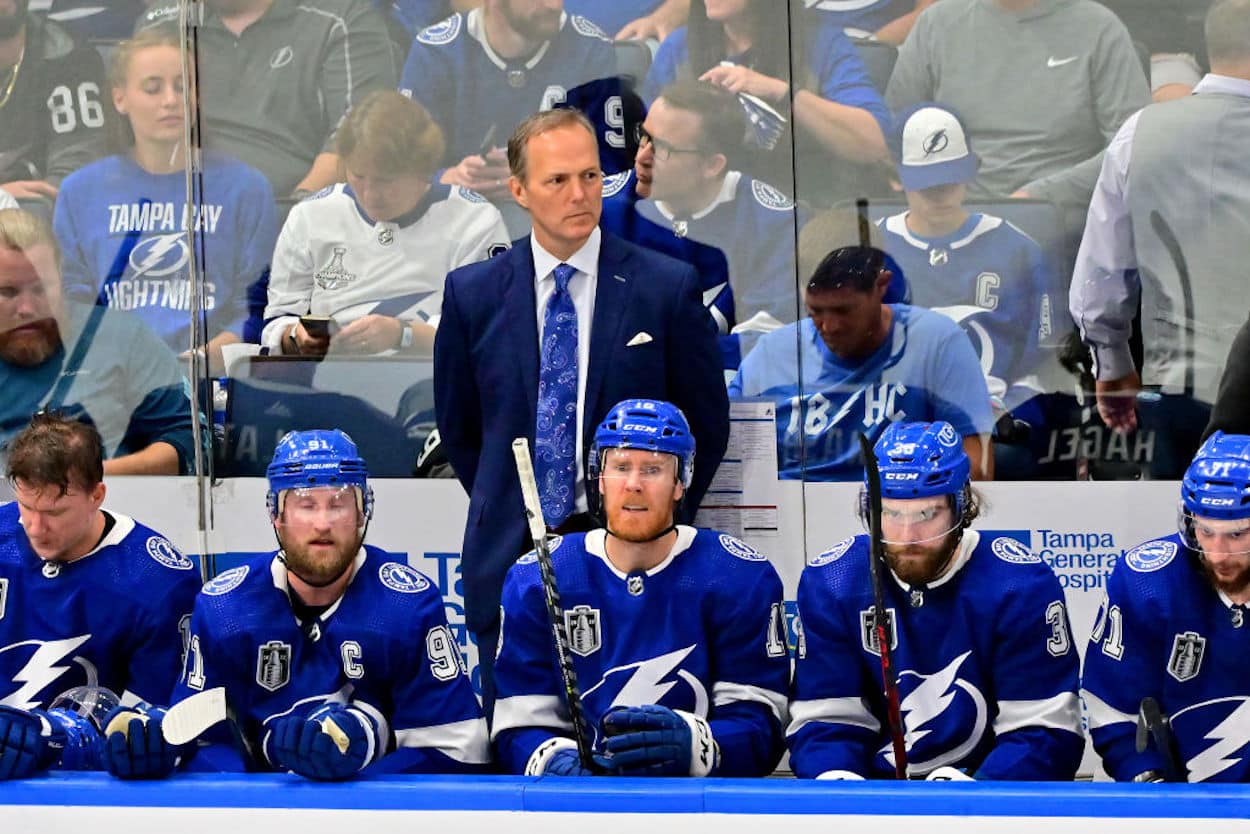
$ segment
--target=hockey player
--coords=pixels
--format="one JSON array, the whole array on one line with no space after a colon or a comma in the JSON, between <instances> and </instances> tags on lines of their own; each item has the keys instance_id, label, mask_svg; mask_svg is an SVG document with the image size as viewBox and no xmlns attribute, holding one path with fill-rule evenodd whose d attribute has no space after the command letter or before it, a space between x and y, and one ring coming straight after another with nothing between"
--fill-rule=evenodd
<instances>
[{"instance_id":1,"label":"hockey player","mask_svg":"<svg viewBox=\"0 0 1250 834\"><path fill-rule=\"evenodd\" d=\"M970 463L951 424L937 423L894 423L874 447L882 480L882 529L887 567L881 581L911 777L956 779L1072 780L1083 750L1077 689L1078 655L1072 643L1062 589L1052 571L1018 539L982 536L970 527L979 514L979 502L969 483ZM876 636L868 535L845 540L811 560L801 576L798 593L797 662L788 739L793 770L801 778L848 779L883 778L895 772ZM866 515L867 496L861 496L861 513Z\"/></svg>"},{"instance_id":2,"label":"hockey player","mask_svg":"<svg viewBox=\"0 0 1250 834\"><path fill-rule=\"evenodd\" d=\"M507 249L509 239L499 211L479 195L458 186L429 184L445 148L442 132L422 106L391 90L378 90L353 107L336 133L336 147L346 182L326 189L293 208L280 234L274 255L262 341L275 353L321 355L328 351L360 354L430 352L441 306L443 283L448 271ZM333 319L327 330L310 332L300 320L308 315Z\"/></svg>"},{"instance_id":3,"label":"hockey player","mask_svg":"<svg viewBox=\"0 0 1250 834\"><path fill-rule=\"evenodd\" d=\"M187 208L186 157L183 146L182 60L177 27L167 25L145 30L113 49L111 77L113 106L126 118L133 141L127 151L95 162L67 176L55 206L54 227L64 255L63 274L67 294L82 301L135 312L178 354L191 348L192 311L204 308L206 348L215 368L221 367L221 346L258 337L259 322L246 331L249 286L256 285L261 295L278 228L271 188L259 170L222 154L207 152L202 155L205 189L196 195L196 208ZM190 276L192 257L199 257L204 280L202 301ZM188 241L188 232L193 233L199 252Z\"/></svg>"},{"instance_id":4,"label":"hockey player","mask_svg":"<svg viewBox=\"0 0 1250 834\"><path fill-rule=\"evenodd\" d=\"M1178 532L1132 548L1115 566L1086 651L1082 691L1093 742L1109 775L1120 781L1250 782L1250 670L1246 663L1247 611L1250 595L1250 436L1215 433L1199 448L1182 481ZM1148 747L1138 753L1134 743L1139 711L1147 718L1149 697L1167 719L1149 721Z\"/></svg>"},{"instance_id":5,"label":"hockey player","mask_svg":"<svg viewBox=\"0 0 1250 834\"><path fill-rule=\"evenodd\" d=\"M362 544L374 504L366 468L352 439L337 429L288 433L279 443L268 471L268 506L280 550L223 573L205 585L195 605L187 659L175 689L175 703L204 690L224 686L244 756L223 732L191 762L197 769L240 770L249 767L295 772L318 781L350 779L374 764L370 772L446 772L478 769L489 760L486 726L471 687L457 642L447 624L439 588L427 577L374 546Z\"/></svg>"},{"instance_id":6,"label":"hockey player","mask_svg":"<svg viewBox=\"0 0 1250 834\"><path fill-rule=\"evenodd\" d=\"M605 171L611 174L626 168L627 135L620 87L615 78L615 54L608 36L588 19L562 12L563 3L533 0L486 0L478 9L456 14L420 32L413 43L400 79L400 91L424 105L442 128L447 139L446 169L441 182L470 188L496 201L510 199L505 143L515 126L533 111L565 104L577 106L594 122ZM568 100L576 87L575 100Z\"/></svg>"},{"instance_id":7,"label":"hockey player","mask_svg":"<svg viewBox=\"0 0 1250 834\"><path fill-rule=\"evenodd\" d=\"M176 679L192 605L200 584L194 564L158 533L128 517L102 509L105 493L100 435L93 427L55 414L41 413L11 442L6 473L17 501L0 506L0 778L22 778L52 764L73 770L103 767L97 727L66 712L46 710L57 694L81 686L103 687L121 695L124 703L165 702Z\"/></svg>"},{"instance_id":8,"label":"hockey player","mask_svg":"<svg viewBox=\"0 0 1250 834\"><path fill-rule=\"evenodd\" d=\"M598 428L588 460L589 482L597 482L605 527L552 540L551 555L597 766L608 774L638 776L762 776L771 772L780 758L789 665L779 577L765 557L732 536L674 523L676 508L691 481L695 442L682 411L662 400L628 400L617 404ZM501 635L495 669L498 694L491 729L501 765L515 774L587 775L579 759L554 649L539 567L532 552L510 569L503 590Z\"/></svg>"}]
</instances>

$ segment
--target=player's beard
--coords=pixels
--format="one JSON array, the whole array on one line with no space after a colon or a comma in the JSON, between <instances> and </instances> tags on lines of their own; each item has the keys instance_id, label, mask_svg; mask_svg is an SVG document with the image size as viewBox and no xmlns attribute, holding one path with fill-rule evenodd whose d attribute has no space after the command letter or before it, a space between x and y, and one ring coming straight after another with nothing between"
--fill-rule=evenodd
<instances>
[{"instance_id":1,"label":"player's beard","mask_svg":"<svg viewBox=\"0 0 1250 834\"><path fill-rule=\"evenodd\" d=\"M15 37L24 27L29 0L15 0L15 11L8 13L6 4L0 3L0 40L5 40Z\"/></svg>"},{"instance_id":2,"label":"player's beard","mask_svg":"<svg viewBox=\"0 0 1250 834\"><path fill-rule=\"evenodd\" d=\"M282 547L285 562L287 569L309 585L320 587L331 584L347 570L358 552L363 540L362 536L358 533L350 537L348 541L341 542L331 538L323 540L332 547L316 547L315 540L298 543L288 543L280 537L279 542Z\"/></svg>"},{"instance_id":3,"label":"player's beard","mask_svg":"<svg viewBox=\"0 0 1250 834\"><path fill-rule=\"evenodd\" d=\"M900 580L910 585L926 585L939 577L949 565L959 544L962 531L956 530L944 534L941 538L928 542L921 542L902 545L887 544L885 558L890 568Z\"/></svg>"},{"instance_id":4,"label":"player's beard","mask_svg":"<svg viewBox=\"0 0 1250 834\"><path fill-rule=\"evenodd\" d=\"M552 38L558 33L561 16L561 12L557 11L553 13L545 10L535 12L527 16L516 13L510 0L503 0L499 8L501 13L511 28L523 37L532 42L541 42Z\"/></svg>"},{"instance_id":5,"label":"player's beard","mask_svg":"<svg viewBox=\"0 0 1250 834\"><path fill-rule=\"evenodd\" d=\"M1232 559L1225 559L1226 568L1218 573L1215 568L1204 556L1201 561L1203 570L1213 587L1230 597L1237 597L1244 593L1250 584L1250 561L1242 561L1240 569L1237 569L1236 564Z\"/></svg>"},{"instance_id":6,"label":"player's beard","mask_svg":"<svg viewBox=\"0 0 1250 834\"><path fill-rule=\"evenodd\" d=\"M26 325L27 330L11 330L0 334L0 361L20 367L34 367L42 364L52 356L61 344L61 338L58 324L54 318L46 318Z\"/></svg>"}]
</instances>

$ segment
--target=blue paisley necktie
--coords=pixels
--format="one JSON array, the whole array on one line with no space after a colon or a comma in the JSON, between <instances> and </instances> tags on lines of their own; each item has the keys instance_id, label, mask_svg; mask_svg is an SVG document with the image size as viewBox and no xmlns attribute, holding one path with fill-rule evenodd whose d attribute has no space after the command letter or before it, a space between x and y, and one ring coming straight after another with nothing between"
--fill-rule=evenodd
<instances>
[{"instance_id":1,"label":"blue paisley necktie","mask_svg":"<svg viewBox=\"0 0 1250 834\"><path fill-rule=\"evenodd\" d=\"M567 286L577 269L567 264L560 264L554 269L555 291L549 300L544 314L536 428L535 472L545 521L549 527L558 527L573 512L575 498L578 367L578 331L577 314Z\"/></svg>"}]
</instances>

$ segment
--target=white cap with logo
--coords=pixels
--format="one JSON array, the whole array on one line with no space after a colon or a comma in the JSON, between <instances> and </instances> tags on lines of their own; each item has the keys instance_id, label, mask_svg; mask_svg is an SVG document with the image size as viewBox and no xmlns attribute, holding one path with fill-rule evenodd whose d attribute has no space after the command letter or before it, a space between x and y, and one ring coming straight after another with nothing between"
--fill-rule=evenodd
<instances>
[{"instance_id":1,"label":"white cap with logo","mask_svg":"<svg viewBox=\"0 0 1250 834\"><path fill-rule=\"evenodd\" d=\"M935 104L921 105L902 115L899 120L900 130L897 148L899 177L905 191L915 191L942 185L970 182L976 178L979 160L969 147L964 129L958 118L953 112Z\"/></svg>"}]
</instances>

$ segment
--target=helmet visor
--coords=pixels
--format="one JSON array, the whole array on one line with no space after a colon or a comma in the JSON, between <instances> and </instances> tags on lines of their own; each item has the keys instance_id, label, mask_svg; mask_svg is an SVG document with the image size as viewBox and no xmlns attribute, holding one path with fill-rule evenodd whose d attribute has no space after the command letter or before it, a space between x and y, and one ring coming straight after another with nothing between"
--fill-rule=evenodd
<instances>
[{"instance_id":1,"label":"helmet visor","mask_svg":"<svg viewBox=\"0 0 1250 834\"><path fill-rule=\"evenodd\" d=\"M640 481L649 483L662 482L673 483L677 477L677 458L671 454L640 449L622 448L608 448L602 452L599 469L599 476L606 479L625 479L636 478Z\"/></svg>"},{"instance_id":2,"label":"helmet visor","mask_svg":"<svg viewBox=\"0 0 1250 834\"><path fill-rule=\"evenodd\" d=\"M362 497L359 488L353 485L331 485L333 486L303 487L283 491L279 496L279 523L304 524L322 522L337 525L349 519L355 523L362 508Z\"/></svg>"},{"instance_id":3,"label":"helmet visor","mask_svg":"<svg viewBox=\"0 0 1250 834\"><path fill-rule=\"evenodd\" d=\"M1182 539L1190 549L1207 553L1217 553L1231 555L1250 553L1250 518L1236 519L1213 519L1193 514L1182 506L1179 512L1180 520L1179 526Z\"/></svg>"},{"instance_id":4,"label":"helmet visor","mask_svg":"<svg viewBox=\"0 0 1250 834\"><path fill-rule=\"evenodd\" d=\"M884 544L899 546L916 545L939 541L959 528L959 522L951 505L950 497L945 495L910 499L882 499L882 540ZM861 518L866 530L870 529L867 513L867 492L861 488Z\"/></svg>"}]
</instances>

